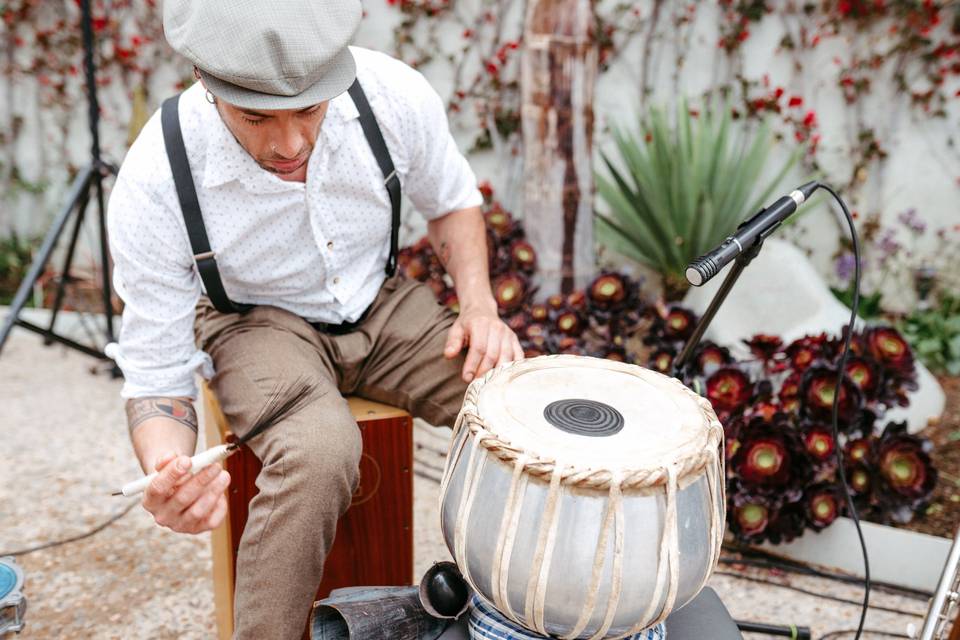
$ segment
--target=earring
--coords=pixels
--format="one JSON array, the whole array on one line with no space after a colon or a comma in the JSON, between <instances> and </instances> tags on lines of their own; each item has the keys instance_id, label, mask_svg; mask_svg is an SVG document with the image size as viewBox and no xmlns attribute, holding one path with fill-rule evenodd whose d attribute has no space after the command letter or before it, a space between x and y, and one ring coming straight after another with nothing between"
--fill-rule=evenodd
<instances>
[{"instance_id":1,"label":"earring","mask_svg":"<svg viewBox=\"0 0 960 640\"><path fill-rule=\"evenodd\" d=\"M215 104L216 100L213 94L208 90L206 90L206 92L205 96L207 101L211 104Z\"/></svg>"}]
</instances>

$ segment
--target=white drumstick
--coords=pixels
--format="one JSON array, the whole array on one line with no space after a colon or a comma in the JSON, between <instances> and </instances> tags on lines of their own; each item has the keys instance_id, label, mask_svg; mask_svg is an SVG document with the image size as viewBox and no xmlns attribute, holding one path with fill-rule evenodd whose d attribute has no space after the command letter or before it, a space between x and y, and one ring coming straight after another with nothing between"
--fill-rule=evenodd
<instances>
[{"instance_id":1,"label":"white drumstick","mask_svg":"<svg viewBox=\"0 0 960 640\"><path fill-rule=\"evenodd\" d=\"M222 461L234 452L237 448L230 445L219 445L195 455L191 459L191 467L190 472L194 474L212 464ZM126 484L119 491L112 494L113 495L133 496L143 492L158 474L158 472L154 472L139 479Z\"/></svg>"}]
</instances>

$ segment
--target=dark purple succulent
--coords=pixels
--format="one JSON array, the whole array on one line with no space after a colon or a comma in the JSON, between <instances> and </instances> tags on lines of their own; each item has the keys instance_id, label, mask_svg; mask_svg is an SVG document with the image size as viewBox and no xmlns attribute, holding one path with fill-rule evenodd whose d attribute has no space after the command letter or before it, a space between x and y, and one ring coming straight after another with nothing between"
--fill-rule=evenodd
<instances>
[{"instance_id":1,"label":"dark purple succulent","mask_svg":"<svg viewBox=\"0 0 960 640\"><path fill-rule=\"evenodd\" d=\"M715 371L706 381L706 395L717 413L732 413L743 409L745 404L750 398L753 392L753 386L748 376L738 368L728 366Z\"/></svg>"},{"instance_id":2,"label":"dark purple succulent","mask_svg":"<svg viewBox=\"0 0 960 640\"><path fill-rule=\"evenodd\" d=\"M697 373L707 376L710 376L720 368L731 363L733 360L728 349L717 345L711 342L703 342L698 346L693 360Z\"/></svg>"},{"instance_id":3,"label":"dark purple succulent","mask_svg":"<svg viewBox=\"0 0 960 640\"><path fill-rule=\"evenodd\" d=\"M574 310L570 309L560 312L557 316L554 322L554 326L558 332L566 336L571 336L575 337L581 335L584 329L584 320L580 313Z\"/></svg>"},{"instance_id":4,"label":"dark purple succulent","mask_svg":"<svg viewBox=\"0 0 960 640\"><path fill-rule=\"evenodd\" d=\"M874 461L872 442L870 438L865 437L849 439L844 447L844 460L846 464L858 464L871 465Z\"/></svg>"},{"instance_id":5,"label":"dark purple succulent","mask_svg":"<svg viewBox=\"0 0 960 640\"><path fill-rule=\"evenodd\" d=\"M936 485L938 475L925 448L930 446L929 442L907 433L905 422L895 423L891 421L875 444L875 455L878 481L877 492L878 500L884 508L892 511L897 509L908 511L896 519L908 518L917 510L927 503Z\"/></svg>"},{"instance_id":6,"label":"dark purple succulent","mask_svg":"<svg viewBox=\"0 0 960 640\"><path fill-rule=\"evenodd\" d=\"M759 542L765 539L768 526L776 516L780 506L779 502L775 497L758 495L737 487L736 481L732 481L729 503L728 523L731 531L738 541L750 543Z\"/></svg>"},{"instance_id":7,"label":"dark purple succulent","mask_svg":"<svg viewBox=\"0 0 960 640\"><path fill-rule=\"evenodd\" d=\"M853 356L848 359L846 366L846 372L851 381L860 389L866 399L871 399L875 398L880 385L880 377L876 365L865 357L857 356Z\"/></svg>"},{"instance_id":8,"label":"dark purple succulent","mask_svg":"<svg viewBox=\"0 0 960 640\"><path fill-rule=\"evenodd\" d=\"M521 308L524 302L527 291L527 286L525 278L521 274L513 273L507 273L496 278L493 283L493 290L494 296L501 313L511 313Z\"/></svg>"},{"instance_id":9,"label":"dark purple succulent","mask_svg":"<svg viewBox=\"0 0 960 640\"><path fill-rule=\"evenodd\" d=\"M801 536L806 527L807 523L802 502L794 502L783 505L768 525L766 532L766 539L773 544L787 543Z\"/></svg>"},{"instance_id":10,"label":"dark purple succulent","mask_svg":"<svg viewBox=\"0 0 960 640\"><path fill-rule=\"evenodd\" d=\"M804 493L803 504L808 524L814 531L819 531L833 523L843 512L843 499L840 487L832 483L819 483L807 487Z\"/></svg>"},{"instance_id":11,"label":"dark purple succulent","mask_svg":"<svg viewBox=\"0 0 960 640\"><path fill-rule=\"evenodd\" d=\"M675 341L683 341L690 337L696 326L697 317L687 309L678 306L670 309L667 313L662 322L664 339Z\"/></svg>"},{"instance_id":12,"label":"dark purple succulent","mask_svg":"<svg viewBox=\"0 0 960 640\"><path fill-rule=\"evenodd\" d=\"M558 311L562 310L565 306L565 297L559 294L555 294L548 297L546 301L548 308L554 311Z\"/></svg>"},{"instance_id":13,"label":"dark purple succulent","mask_svg":"<svg viewBox=\"0 0 960 640\"><path fill-rule=\"evenodd\" d=\"M487 227L491 229L496 235L498 239L503 240L509 239L515 232L516 226L511 215L505 210L499 202L493 202L484 215Z\"/></svg>"},{"instance_id":14,"label":"dark purple succulent","mask_svg":"<svg viewBox=\"0 0 960 640\"><path fill-rule=\"evenodd\" d=\"M790 364L795 371L803 371L815 363L819 359L828 355L832 357L832 353L828 354L827 339L826 334L821 334L817 336L808 336L796 340L785 348L785 352L790 362Z\"/></svg>"},{"instance_id":15,"label":"dark purple succulent","mask_svg":"<svg viewBox=\"0 0 960 640\"><path fill-rule=\"evenodd\" d=\"M778 396L783 410L792 413L797 412L800 406L799 396L800 394L800 387L802 379L802 373L796 371L791 373L783 380Z\"/></svg>"},{"instance_id":16,"label":"dark purple succulent","mask_svg":"<svg viewBox=\"0 0 960 640\"><path fill-rule=\"evenodd\" d=\"M800 386L799 397L802 411L806 417L818 421L832 421L832 409L836 393L837 371L825 365L814 365L805 370ZM863 396L860 390L848 377L844 376L839 395L838 417L842 427L848 429L855 423L863 406Z\"/></svg>"},{"instance_id":17,"label":"dark purple succulent","mask_svg":"<svg viewBox=\"0 0 960 640\"><path fill-rule=\"evenodd\" d=\"M662 348L654 351L650 356L648 366L652 369L665 374L669 374L672 368L673 360L676 354L671 348Z\"/></svg>"},{"instance_id":18,"label":"dark purple succulent","mask_svg":"<svg viewBox=\"0 0 960 640\"><path fill-rule=\"evenodd\" d=\"M621 308L629 300L630 286L625 277L615 272L603 272L590 284L587 290L587 296L592 307L600 310L609 311Z\"/></svg>"},{"instance_id":19,"label":"dark purple succulent","mask_svg":"<svg viewBox=\"0 0 960 640\"><path fill-rule=\"evenodd\" d=\"M836 442L833 436L832 429L824 425L818 424L809 424L804 427L802 433L805 451L817 467L832 466L835 461Z\"/></svg>"},{"instance_id":20,"label":"dark purple succulent","mask_svg":"<svg viewBox=\"0 0 960 640\"><path fill-rule=\"evenodd\" d=\"M532 304L529 309L529 314L531 319L536 322L546 322L549 317L549 308L544 304Z\"/></svg>"},{"instance_id":21,"label":"dark purple succulent","mask_svg":"<svg viewBox=\"0 0 960 640\"><path fill-rule=\"evenodd\" d=\"M510 258L512 267L516 270L528 274L533 274L536 269L536 253L532 245L525 240L515 240L510 246Z\"/></svg>"},{"instance_id":22,"label":"dark purple succulent","mask_svg":"<svg viewBox=\"0 0 960 640\"><path fill-rule=\"evenodd\" d=\"M890 369L901 372L906 375L912 374L914 369L914 361L912 352L908 344L896 329L889 327L875 327L867 330L864 334L866 345L873 357L886 369Z\"/></svg>"},{"instance_id":23,"label":"dark purple succulent","mask_svg":"<svg viewBox=\"0 0 960 640\"><path fill-rule=\"evenodd\" d=\"M751 352L755 357L764 362L770 361L774 356L783 346L783 342L779 337L770 335L758 334L749 339L743 341L749 348Z\"/></svg>"},{"instance_id":24,"label":"dark purple succulent","mask_svg":"<svg viewBox=\"0 0 960 640\"><path fill-rule=\"evenodd\" d=\"M789 502L798 499L804 486L811 476L811 467L802 442L787 420L769 423L758 417L751 420L738 434L739 446L730 464L743 486L753 491L779 495Z\"/></svg>"}]
</instances>

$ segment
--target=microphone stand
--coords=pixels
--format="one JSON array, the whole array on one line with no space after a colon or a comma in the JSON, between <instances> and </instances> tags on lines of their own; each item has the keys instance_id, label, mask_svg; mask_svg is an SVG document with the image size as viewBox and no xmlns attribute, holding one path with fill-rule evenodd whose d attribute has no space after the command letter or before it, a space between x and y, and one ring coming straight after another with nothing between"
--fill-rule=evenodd
<instances>
[{"instance_id":1,"label":"microphone stand","mask_svg":"<svg viewBox=\"0 0 960 640\"><path fill-rule=\"evenodd\" d=\"M672 376L680 379L685 368L714 317L739 278L742 272L759 253L762 247L765 236L761 236L750 246L736 257L730 270L708 307L699 320L692 334L688 339L680 353L673 361L672 370Z\"/></svg>"}]
</instances>

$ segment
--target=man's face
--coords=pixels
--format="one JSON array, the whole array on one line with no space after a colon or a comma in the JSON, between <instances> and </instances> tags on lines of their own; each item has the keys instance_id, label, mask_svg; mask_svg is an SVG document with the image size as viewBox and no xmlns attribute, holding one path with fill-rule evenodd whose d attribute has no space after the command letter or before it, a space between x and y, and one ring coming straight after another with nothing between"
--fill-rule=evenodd
<instances>
[{"instance_id":1,"label":"man's face","mask_svg":"<svg viewBox=\"0 0 960 640\"><path fill-rule=\"evenodd\" d=\"M262 168L273 173L283 180L304 182L306 178L307 163L316 142L329 102L327 101L299 110L253 110L240 108L218 99L216 105L222 119L239 143Z\"/></svg>"}]
</instances>

